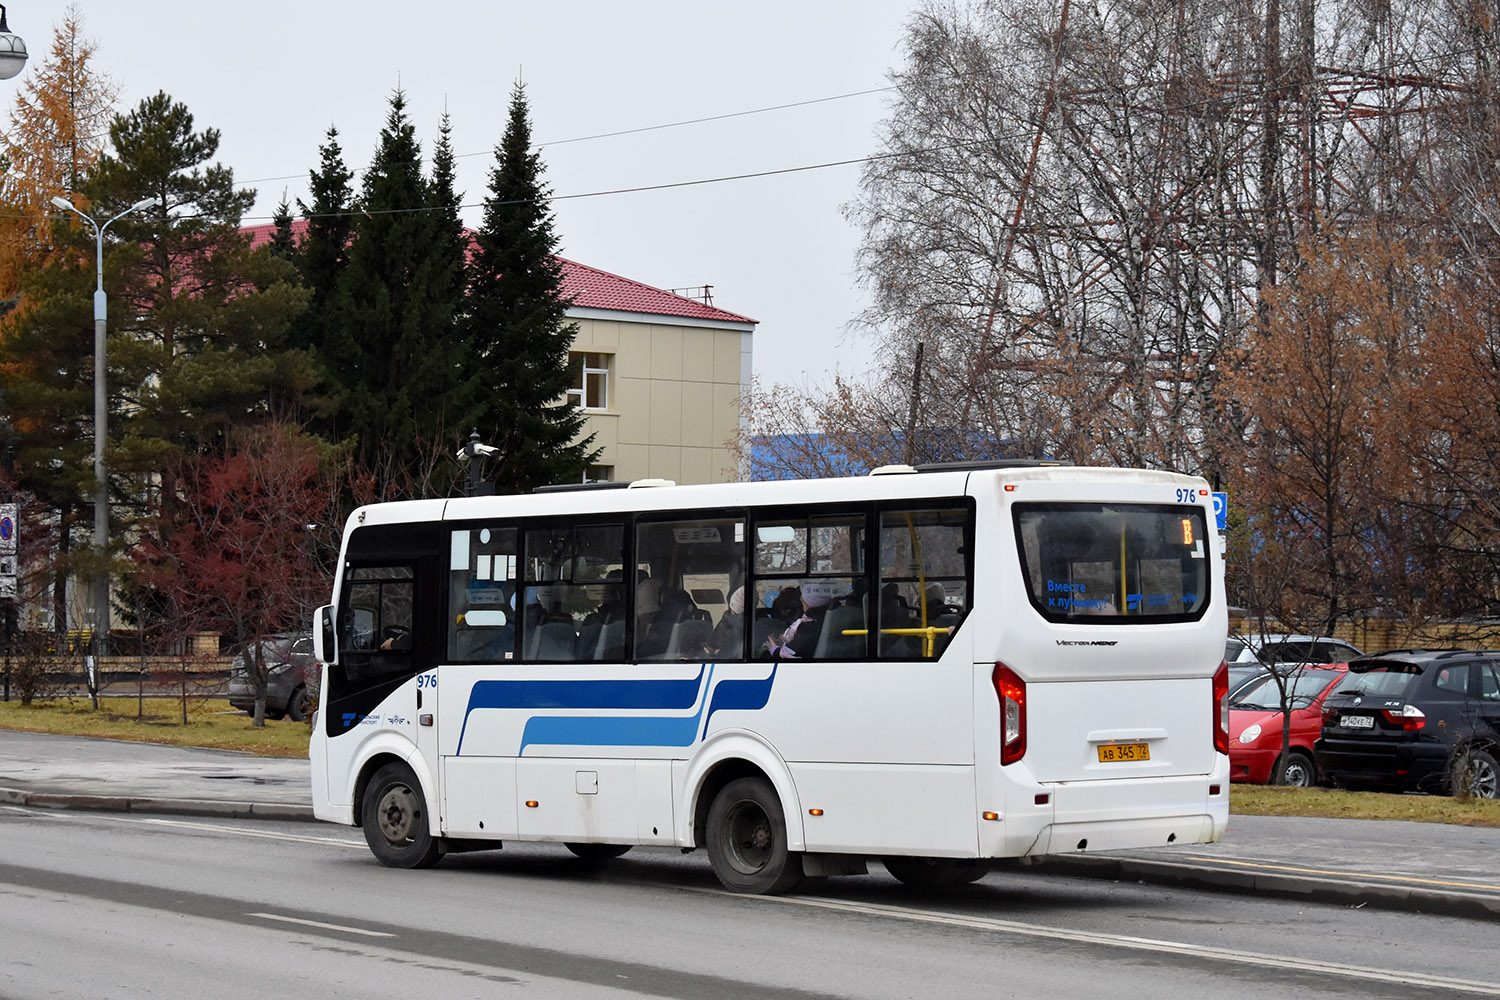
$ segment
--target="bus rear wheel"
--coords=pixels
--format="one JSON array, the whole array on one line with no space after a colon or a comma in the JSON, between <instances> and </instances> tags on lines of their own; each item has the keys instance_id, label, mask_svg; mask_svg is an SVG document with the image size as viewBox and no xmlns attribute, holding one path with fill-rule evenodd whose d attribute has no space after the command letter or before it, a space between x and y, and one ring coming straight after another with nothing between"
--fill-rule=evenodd
<instances>
[{"instance_id":1,"label":"bus rear wheel","mask_svg":"<svg viewBox=\"0 0 1500 1000\"><path fill-rule=\"evenodd\" d=\"M426 811L426 804L420 784L409 767L400 763L390 763L377 770L368 785L361 805L361 823L367 843L375 857L385 866L395 868L424 868L433 866L442 856L441 841L432 834Z\"/></svg>"},{"instance_id":2,"label":"bus rear wheel","mask_svg":"<svg viewBox=\"0 0 1500 1000\"><path fill-rule=\"evenodd\" d=\"M889 873L901 883L917 888L938 888L976 881L987 873L987 868L971 860L927 857L883 857L881 861Z\"/></svg>"},{"instance_id":3,"label":"bus rear wheel","mask_svg":"<svg viewBox=\"0 0 1500 1000\"><path fill-rule=\"evenodd\" d=\"M778 796L768 782L759 778L741 778L730 782L716 795L710 807L707 820L707 848L714 872L723 886L730 891L749 894L779 894L794 888L803 878L800 853L789 852L784 812Z\"/></svg>"}]
</instances>

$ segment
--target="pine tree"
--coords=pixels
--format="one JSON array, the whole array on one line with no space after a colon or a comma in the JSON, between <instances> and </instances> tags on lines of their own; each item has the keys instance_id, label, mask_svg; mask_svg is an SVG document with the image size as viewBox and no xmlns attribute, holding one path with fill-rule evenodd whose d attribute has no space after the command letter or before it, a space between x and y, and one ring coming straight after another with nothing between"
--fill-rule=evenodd
<instances>
[{"instance_id":1,"label":"pine tree","mask_svg":"<svg viewBox=\"0 0 1500 1000\"><path fill-rule=\"evenodd\" d=\"M161 476L155 497L138 496L139 514L160 516L162 531L170 531L177 501L171 470L175 459L185 454L223 454L231 429L264 419L271 411L295 416L312 378L306 357L286 349L289 324L306 307L307 295L296 283L292 266L264 249L252 251L248 235L240 231L241 215L253 204L255 192L236 188L230 168L211 162L220 144L217 129L195 130L191 111L161 92L114 120L109 133L114 152L104 156L83 186L104 219L147 197L152 207L120 218L111 229L120 240L110 258L110 382L119 442L109 462L111 471L139 483L142 477Z\"/></svg>"},{"instance_id":2,"label":"pine tree","mask_svg":"<svg viewBox=\"0 0 1500 1000\"><path fill-rule=\"evenodd\" d=\"M404 94L397 90L372 163L364 177L347 262L327 314L329 325L321 354L328 369L336 373L342 390L335 428L338 439L355 437L358 463L375 478L377 494L386 497L419 495L439 489L457 475L451 459L461 432L454 414L463 410L458 345L453 334L464 258L444 220L452 205L436 206L435 184L424 176L414 128L406 114Z\"/></svg>"},{"instance_id":3,"label":"pine tree","mask_svg":"<svg viewBox=\"0 0 1500 1000\"><path fill-rule=\"evenodd\" d=\"M482 440L500 450L488 468L500 492L523 492L539 485L579 481L596 454L590 437L580 440L584 420L567 392L572 383L568 354L577 329L567 321L562 267L555 255L559 242L547 201L551 189L544 183L541 156L532 148L529 112L523 85L517 83L512 91L507 128L495 152L481 229L475 234L476 249L464 328L466 348L472 352L487 408L477 422Z\"/></svg>"}]
</instances>

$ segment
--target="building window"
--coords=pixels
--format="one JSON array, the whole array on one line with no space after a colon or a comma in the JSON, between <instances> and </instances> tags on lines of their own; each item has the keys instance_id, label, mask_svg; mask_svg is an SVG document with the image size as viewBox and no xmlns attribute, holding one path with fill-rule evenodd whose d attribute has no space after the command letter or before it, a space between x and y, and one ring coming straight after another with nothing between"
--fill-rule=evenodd
<instances>
[{"instance_id":1,"label":"building window","mask_svg":"<svg viewBox=\"0 0 1500 1000\"><path fill-rule=\"evenodd\" d=\"M569 359L570 365L578 364L580 369L573 386L567 393L580 409L588 411L601 411L609 408L609 372L612 356L607 354L592 352L570 352Z\"/></svg>"},{"instance_id":2,"label":"building window","mask_svg":"<svg viewBox=\"0 0 1500 1000\"><path fill-rule=\"evenodd\" d=\"M614 482L614 465L588 465L585 470L583 477L583 483L600 482Z\"/></svg>"}]
</instances>

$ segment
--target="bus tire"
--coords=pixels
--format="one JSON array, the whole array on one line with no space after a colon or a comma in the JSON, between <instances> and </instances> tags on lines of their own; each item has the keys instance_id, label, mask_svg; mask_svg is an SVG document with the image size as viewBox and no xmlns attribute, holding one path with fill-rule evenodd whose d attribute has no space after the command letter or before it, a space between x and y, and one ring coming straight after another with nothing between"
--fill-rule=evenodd
<instances>
[{"instance_id":1,"label":"bus tire","mask_svg":"<svg viewBox=\"0 0 1500 1000\"><path fill-rule=\"evenodd\" d=\"M780 894L794 888L803 878L800 853L789 852L784 811L775 790L762 778L746 777L729 782L714 798L707 817L707 850L716 876L727 890L747 894Z\"/></svg>"},{"instance_id":2,"label":"bus tire","mask_svg":"<svg viewBox=\"0 0 1500 1000\"><path fill-rule=\"evenodd\" d=\"M570 842L563 845L578 858L588 861L601 861L613 859L622 856L630 850L632 845L623 845L592 843L574 843Z\"/></svg>"},{"instance_id":3,"label":"bus tire","mask_svg":"<svg viewBox=\"0 0 1500 1000\"><path fill-rule=\"evenodd\" d=\"M426 811L426 803L420 784L407 764L389 763L377 770L367 786L361 807L361 823L368 846L382 865L394 868L424 868L433 866L442 856L441 841L433 835Z\"/></svg>"},{"instance_id":4,"label":"bus tire","mask_svg":"<svg viewBox=\"0 0 1500 1000\"><path fill-rule=\"evenodd\" d=\"M916 888L940 888L975 881L987 874L987 869L971 860L912 856L914 857L883 857L881 861L889 873L902 884Z\"/></svg>"}]
</instances>

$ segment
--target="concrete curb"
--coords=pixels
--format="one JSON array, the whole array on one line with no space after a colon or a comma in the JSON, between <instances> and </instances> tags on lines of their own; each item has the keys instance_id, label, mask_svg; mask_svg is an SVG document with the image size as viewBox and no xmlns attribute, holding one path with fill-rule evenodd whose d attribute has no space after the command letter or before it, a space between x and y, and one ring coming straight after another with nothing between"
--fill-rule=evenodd
<instances>
[{"instance_id":1,"label":"concrete curb","mask_svg":"<svg viewBox=\"0 0 1500 1000\"><path fill-rule=\"evenodd\" d=\"M1049 856L1040 867L1045 871L1084 877L1176 886L1224 892L1304 900L1308 902L1358 907L1367 906L1402 912L1420 912L1459 917L1500 920L1500 895L1466 892L1369 881L1344 881L1310 876L1216 868L1212 866L1159 861L1128 857L1088 856Z\"/></svg>"},{"instance_id":2,"label":"concrete curb","mask_svg":"<svg viewBox=\"0 0 1500 1000\"><path fill-rule=\"evenodd\" d=\"M199 816L305 822L316 822L311 806L219 800L107 796L26 791L12 788L0 788L0 803L41 808Z\"/></svg>"}]
</instances>

